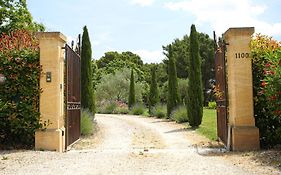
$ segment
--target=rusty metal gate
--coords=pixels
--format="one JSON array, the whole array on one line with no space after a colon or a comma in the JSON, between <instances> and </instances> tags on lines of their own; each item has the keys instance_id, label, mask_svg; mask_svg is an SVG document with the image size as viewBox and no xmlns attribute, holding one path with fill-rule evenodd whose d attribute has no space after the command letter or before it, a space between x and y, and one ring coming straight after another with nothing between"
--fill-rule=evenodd
<instances>
[{"instance_id":1,"label":"rusty metal gate","mask_svg":"<svg viewBox=\"0 0 281 175\"><path fill-rule=\"evenodd\" d=\"M217 133L220 140L226 145L227 145L228 135L228 126L227 107L227 95L226 68L225 57L226 45L222 39L220 39L217 43L215 34L214 32L215 52L215 76L216 82L215 89L217 108Z\"/></svg>"},{"instance_id":2,"label":"rusty metal gate","mask_svg":"<svg viewBox=\"0 0 281 175\"><path fill-rule=\"evenodd\" d=\"M66 66L65 74L66 78L65 79L65 90L66 100L65 98L66 104L66 114L65 118L66 126L66 148L80 138L80 129L81 107L81 103L80 96L81 86L80 82L81 78L80 57L78 52L78 54L71 48L66 44L65 49L65 68Z\"/></svg>"}]
</instances>

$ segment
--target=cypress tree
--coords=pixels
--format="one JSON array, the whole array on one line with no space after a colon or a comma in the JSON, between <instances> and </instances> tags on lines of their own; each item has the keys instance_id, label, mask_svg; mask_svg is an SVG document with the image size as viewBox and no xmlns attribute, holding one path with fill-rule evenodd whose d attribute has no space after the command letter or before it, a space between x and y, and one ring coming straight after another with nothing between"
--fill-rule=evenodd
<instances>
[{"instance_id":1,"label":"cypress tree","mask_svg":"<svg viewBox=\"0 0 281 175\"><path fill-rule=\"evenodd\" d=\"M167 117L169 118L172 111L173 110L176 108L180 101L178 89L177 75L176 70L175 59L174 61L171 45L169 45L169 55L168 53L169 58L168 69L168 91L167 108Z\"/></svg>"},{"instance_id":2,"label":"cypress tree","mask_svg":"<svg viewBox=\"0 0 281 175\"><path fill-rule=\"evenodd\" d=\"M95 113L94 97L93 81L92 82L93 77L92 63L91 59L92 55L91 45L87 28L88 27L84 26L83 31L82 39L81 58L81 106L84 108L88 108L91 112Z\"/></svg>"},{"instance_id":3,"label":"cypress tree","mask_svg":"<svg viewBox=\"0 0 281 175\"><path fill-rule=\"evenodd\" d=\"M128 105L129 109L134 105L136 100L135 99L135 87L134 76L134 72L132 68L131 72L130 85L129 94Z\"/></svg>"},{"instance_id":4,"label":"cypress tree","mask_svg":"<svg viewBox=\"0 0 281 175\"><path fill-rule=\"evenodd\" d=\"M149 112L151 113L152 106L153 108L159 101L159 96L157 84L156 75L156 66L153 66L151 70L151 79L150 86L149 101Z\"/></svg>"},{"instance_id":5,"label":"cypress tree","mask_svg":"<svg viewBox=\"0 0 281 175\"><path fill-rule=\"evenodd\" d=\"M92 60L92 76L93 92L92 90L93 94L93 99L92 110L94 115L96 111L96 102L95 104L96 100L96 95L95 90L96 92L97 78L97 65L95 60Z\"/></svg>"},{"instance_id":6,"label":"cypress tree","mask_svg":"<svg viewBox=\"0 0 281 175\"><path fill-rule=\"evenodd\" d=\"M189 67L188 70L189 80L187 104L187 111L189 119L189 124L193 127L197 127L201 124L203 115L203 91L202 82L201 65L201 61L199 56L199 52L198 35L194 23L191 27L190 40L189 56L188 63Z\"/></svg>"}]
</instances>

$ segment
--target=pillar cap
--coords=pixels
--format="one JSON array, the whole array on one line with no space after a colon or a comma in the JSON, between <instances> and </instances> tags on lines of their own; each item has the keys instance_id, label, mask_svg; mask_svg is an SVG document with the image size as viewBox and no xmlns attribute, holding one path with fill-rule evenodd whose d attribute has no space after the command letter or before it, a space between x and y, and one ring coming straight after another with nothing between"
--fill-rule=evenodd
<instances>
[{"instance_id":1,"label":"pillar cap","mask_svg":"<svg viewBox=\"0 0 281 175\"><path fill-rule=\"evenodd\" d=\"M229 35L234 36L250 36L255 32L255 28L253 27L237 27L233 28L229 28L223 35L223 38L227 40L229 37Z\"/></svg>"},{"instance_id":2,"label":"pillar cap","mask_svg":"<svg viewBox=\"0 0 281 175\"><path fill-rule=\"evenodd\" d=\"M61 33L59 32L38 32L37 31L36 36L39 40L44 39L50 39L52 38L60 40L63 42L66 42L67 41L67 37Z\"/></svg>"}]
</instances>

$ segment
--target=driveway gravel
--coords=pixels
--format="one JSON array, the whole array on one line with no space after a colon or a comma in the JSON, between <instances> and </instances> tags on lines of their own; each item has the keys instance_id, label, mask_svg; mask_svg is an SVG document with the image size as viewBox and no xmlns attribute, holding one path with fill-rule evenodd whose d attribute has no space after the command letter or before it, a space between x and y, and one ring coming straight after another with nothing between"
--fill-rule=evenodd
<instances>
[{"instance_id":1,"label":"driveway gravel","mask_svg":"<svg viewBox=\"0 0 281 175\"><path fill-rule=\"evenodd\" d=\"M97 134L91 137L83 138L68 151L63 153L44 151L19 150L15 151L0 151L0 175L53 175L57 174L76 175L108 175L112 174L117 175L184 175L190 174L227 175L239 174L244 175L255 174L259 175L268 174L280 174L280 171L268 166L261 166L256 163L249 160L242 162L233 161L223 148L209 148L197 146L200 140L206 140L205 138L195 133L191 130L186 129L181 125L159 119L136 116L124 115L113 115L97 114L96 118L99 128Z\"/></svg>"}]
</instances>

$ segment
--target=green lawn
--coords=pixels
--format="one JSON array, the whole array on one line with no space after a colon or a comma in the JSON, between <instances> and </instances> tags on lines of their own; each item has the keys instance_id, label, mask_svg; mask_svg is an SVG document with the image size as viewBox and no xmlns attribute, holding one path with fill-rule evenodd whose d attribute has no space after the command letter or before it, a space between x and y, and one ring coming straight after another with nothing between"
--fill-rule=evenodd
<instances>
[{"instance_id":1,"label":"green lawn","mask_svg":"<svg viewBox=\"0 0 281 175\"><path fill-rule=\"evenodd\" d=\"M197 132L203 135L212 140L216 140L217 138L217 123L216 110L212 109L208 109L204 108L203 112L203 116L202 123L196 131Z\"/></svg>"}]
</instances>

